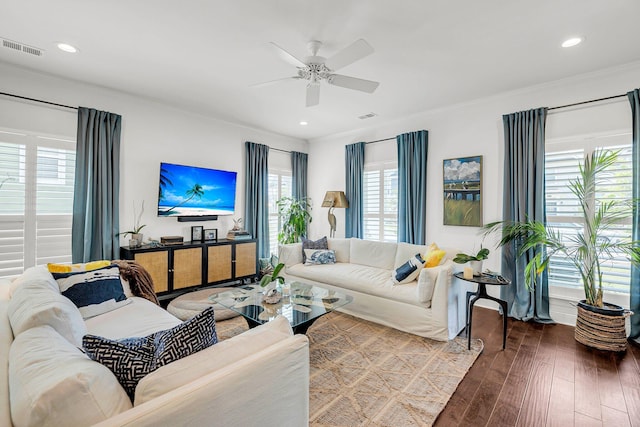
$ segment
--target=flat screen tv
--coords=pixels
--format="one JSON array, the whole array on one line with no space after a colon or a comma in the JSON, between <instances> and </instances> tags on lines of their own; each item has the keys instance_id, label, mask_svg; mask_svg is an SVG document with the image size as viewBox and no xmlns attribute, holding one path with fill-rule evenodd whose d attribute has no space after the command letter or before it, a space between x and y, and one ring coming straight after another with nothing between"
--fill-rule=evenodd
<instances>
[{"instance_id":1,"label":"flat screen tv","mask_svg":"<svg viewBox=\"0 0 640 427\"><path fill-rule=\"evenodd\" d=\"M158 209L158 216L184 218L205 218L220 215L230 215L234 213L235 204L236 182L237 173L228 171L181 165L161 162L160 167Z\"/></svg>"}]
</instances>

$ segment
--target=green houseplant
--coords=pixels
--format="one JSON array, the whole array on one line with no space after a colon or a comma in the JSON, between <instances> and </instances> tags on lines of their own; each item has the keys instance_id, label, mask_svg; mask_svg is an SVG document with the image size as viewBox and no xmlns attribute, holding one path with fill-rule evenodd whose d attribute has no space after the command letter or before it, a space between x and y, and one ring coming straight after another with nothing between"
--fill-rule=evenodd
<instances>
[{"instance_id":1,"label":"green houseplant","mask_svg":"<svg viewBox=\"0 0 640 427\"><path fill-rule=\"evenodd\" d=\"M312 221L311 212L311 199L307 198L300 199L296 199L289 197L283 197L276 202L278 209L279 215L282 221L281 231L278 234L278 242L282 244L295 243L307 234L307 226Z\"/></svg>"},{"instance_id":2,"label":"green houseplant","mask_svg":"<svg viewBox=\"0 0 640 427\"><path fill-rule=\"evenodd\" d=\"M481 246L480 250L474 255L470 255L463 253L459 253L453 258L453 262L457 263L462 264L469 262L471 267L473 270L473 274L477 276L482 273L482 261L488 258L490 251L488 248L484 248Z\"/></svg>"},{"instance_id":3,"label":"green houseplant","mask_svg":"<svg viewBox=\"0 0 640 427\"><path fill-rule=\"evenodd\" d=\"M494 222L485 226L486 233L501 232L499 246L515 243L519 257L531 251L536 251L525 267L525 282L528 288L532 289L538 277L549 268L551 256L561 255L573 265L580 276L586 298L578 304L578 321L576 327L576 340L591 345L578 339L579 330L592 322L592 318L582 323L583 310L621 318L625 311L620 307L603 302L602 282L607 263L617 255L622 254L634 264L640 264L640 251L639 242L628 239L612 240L607 236L608 232L623 220L627 219L631 216L633 207L631 200L624 202L613 199L597 202L596 195L598 186L606 177L602 175L617 162L618 153L607 150L597 150L585 158L583 163L579 165L579 175L569 183L569 190L577 199L584 223L582 230L571 234L554 229L538 221L512 222ZM624 334L624 321L622 321L622 334Z\"/></svg>"},{"instance_id":4,"label":"green houseplant","mask_svg":"<svg viewBox=\"0 0 640 427\"><path fill-rule=\"evenodd\" d=\"M131 234L131 240L136 242L135 246L141 245L143 240L143 235L139 232L147 225L140 224L142 215L144 211L144 199L141 205L141 209L139 214L136 214L135 201L133 205L134 221L134 225L133 229L123 232L118 233L117 236L127 237L126 236Z\"/></svg>"}]
</instances>

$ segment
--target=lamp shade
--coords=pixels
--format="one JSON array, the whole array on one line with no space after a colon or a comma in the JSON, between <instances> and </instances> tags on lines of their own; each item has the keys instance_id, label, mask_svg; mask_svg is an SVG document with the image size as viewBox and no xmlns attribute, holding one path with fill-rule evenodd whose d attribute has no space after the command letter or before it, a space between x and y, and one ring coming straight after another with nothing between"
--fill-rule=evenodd
<instances>
[{"instance_id":1,"label":"lamp shade","mask_svg":"<svg viewBox=\"0 0 640 427\"><path fill-rule=\"evenodd\" d=\"M322 207L347 208L349 207L349 204L345 194L343 191L327 191L325 195L322 203Z\"/></svg>"}]
</instances>

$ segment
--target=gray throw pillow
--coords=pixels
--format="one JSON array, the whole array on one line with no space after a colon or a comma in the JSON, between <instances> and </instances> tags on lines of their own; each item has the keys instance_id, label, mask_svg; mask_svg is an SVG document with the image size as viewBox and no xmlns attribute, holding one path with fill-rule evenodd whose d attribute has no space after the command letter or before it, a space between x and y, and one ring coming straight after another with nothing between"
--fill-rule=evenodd
<instances>
[{"instance_id":1,"label":"gray throw pillow","mask_svg":"<svg viewBox=\"0 0 640 427\"><path fill-rule=\"evenodd\" d=\"M315 241L310 240L303 238L302 241L302 252L303 264L306 263L306 258L305 249L328 249L328 243L327 238L325 235L324 237Z\"/></svg>"}]
</instances>

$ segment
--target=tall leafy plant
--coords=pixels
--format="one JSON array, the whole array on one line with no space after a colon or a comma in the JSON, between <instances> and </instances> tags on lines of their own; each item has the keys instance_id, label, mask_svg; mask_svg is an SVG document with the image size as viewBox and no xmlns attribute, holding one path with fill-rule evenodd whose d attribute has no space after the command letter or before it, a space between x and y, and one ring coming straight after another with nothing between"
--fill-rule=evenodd
<instances>
[{"instance_id":1,"label":"tall leafy plant","mask_svg":"<svg viewBox=\"0 0 640 427\"><path fill-rule=\"evenodd\" d=\"M307 230L308 224L312 221L311 212L311 199L307 198L300 199L296 199L288 197L283 197L276 202L282 223L282 227L278 235L278 242L282 244L294 243L298 242L301 238L307 235Z\"/></svg>"},{"instance_id":2,"label":"tall leafy plant","mask_svg":"<svg viewBox=\"0 0 640 427\"><path fill-rule=\"evenodd\" d=\"M597 201L596 192L599 184L608 177L602 175L617 162L618 153L607 150L597 150L585 158L583 163L579 165L579 174L577 178L570 181L569 188L578 200L584 222L582 230L575 234L566 234L547 226L539 221L511 222L494 222L485 226L486 233L501 231L500 247L514 242L518 256L522 256L532 250L534 254L525 267L525 283L531 290L539 276L548 268L552 256L561 254L573 265L581 276L587 304L598 307L603 307L603 266L617 256L621 254L635 264L640 264L640 242L628 239L612 240L607 235L609 230L616 228L622 221L629 218L634 210L632 201L607 200Z\"/></svg>"}]
</instances>

